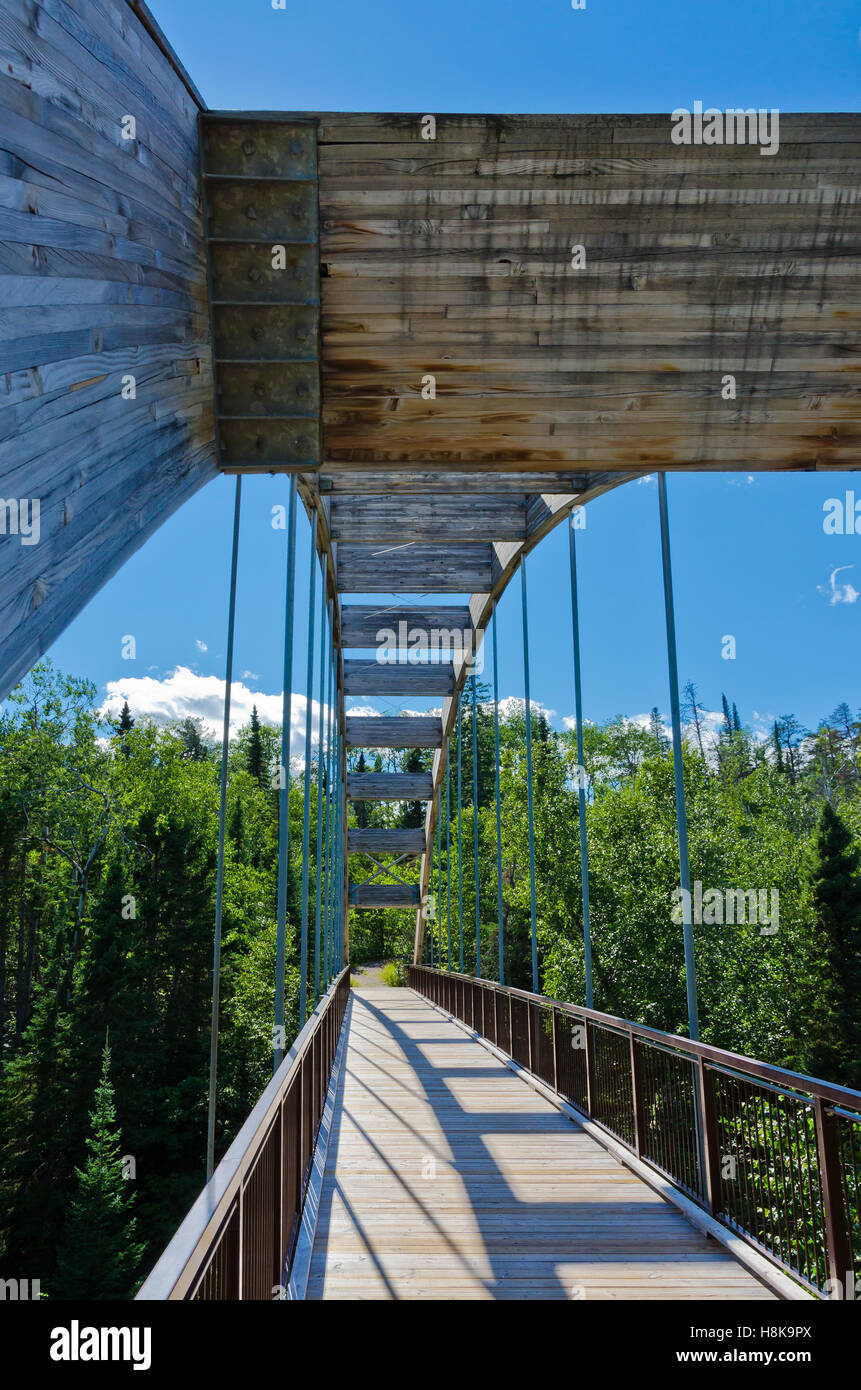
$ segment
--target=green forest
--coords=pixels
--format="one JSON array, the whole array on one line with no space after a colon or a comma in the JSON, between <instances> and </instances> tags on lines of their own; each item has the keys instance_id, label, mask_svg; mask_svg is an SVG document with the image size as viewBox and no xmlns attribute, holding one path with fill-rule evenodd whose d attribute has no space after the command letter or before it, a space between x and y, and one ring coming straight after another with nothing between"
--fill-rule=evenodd
<instances>
[{"instance_id":1,"label":"green forest","mask_svg":"<svg viewBox=\"0 0 861 1390\"><path fill-rule=\"evenodd\" d=\"M159 726L126 709L113 723L99 718L96 687L42 662L6 701L0 720L0 1255L4 1276L38 1279L47 1297L131 1297L203 1184L220 756L195 719ZM778 929L706 919L695 927L702 1033L706 1041L845 1084L861 1087L861 724L845 703L810 731L789 715L778 720L767 739L753 735L726 696L718 734L708 734L697 691L688 685L684 752L692 876L708 891L746 890L779 894ZM672 1032L686 1033L682 933L672 909L678 877L672 750L656 710L647 728L622 717L584 728L595 1008ZM280 733L255 716L230 749L218 1105L218 1153L222 1154L271 1075L274 996ZM493 706L481 685L477 692L477 812L473 803L472 712L463 704L459 820L456 747L452 747L435 931L444 962L460 965L461 921L465 971L474 970L477 869L482 973L495 979L498 968L496 803ZM539 968L543 993L583 1004L584 990L576 744L534 709L532 728ZM510 701L500 725L505 982L529 989L531 981L525 713ZM291 779L287 992L288 1040L298 1029L303 779ZM414 913L376 910L352 914L351 962L411 959ZM351 825L422 825L423 805L355 803ZM383 758L356 750L351 767L420 772L430 756L413 750ZM351 856L353 882L377 871L371 860ZM316 843L316 785L312 778L311 845ZM309 998L313 998L314 941L309 949ZM397 870L418 879L418 860ZM479 864L472 845L478 814Z\"/></svg>"}]
</instances>

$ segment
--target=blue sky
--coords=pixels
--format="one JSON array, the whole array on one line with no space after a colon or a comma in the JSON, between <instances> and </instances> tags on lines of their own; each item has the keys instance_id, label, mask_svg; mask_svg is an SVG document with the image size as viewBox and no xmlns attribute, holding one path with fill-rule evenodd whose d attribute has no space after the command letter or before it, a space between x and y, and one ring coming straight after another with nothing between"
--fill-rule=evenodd
<instances>
[{"instance_id":1,"label":"blue sky","mask_svg":"<svg viewBox=\"0 0 861 1390\"><path fill-rule=\"evenodd\" d=\"M210 106L260 109L585 112L666 111L691 104L776 106L783 110L856 110L859 90L861 5L844 0L699 0L587 0L586 11L573 11L568 0L434 0L434 4L288 0L286 11L274 11L269 0L150 0L151 7ZM822 503L853 487L853 475L670 475L669 484L681 680L695 679L704 705L715 710L724 689L747 724L763 727L777 715L792 712L811 726L843 699L860 706L861 535L825 535ZM117 689L126 684L145 708L216 708L223 661L233 479L219 479L191 501L150 540L55 643L50 654L61 667ZM654 480L622 486L589 506L585 531L578 534L582 610L585 714L594 719L668 708L656 488ZM275 711L280 690L284 533L271 527L271 506L287 499L286 479L246 479L235 666L240 714L257 694L263 711ZM532 695L562 718L573 710L566 536L560 529L529 560ZM519 583L506 594L500 609L501 695L523 693ZM304 616L299 616L294 690L304 686ZM121 638L136 637L136 661L121 660ZM721 659L722 638L736 637L736 660ZM308 556L303 527L297 573L307 574Z\"/></svg>"}]
</instances>

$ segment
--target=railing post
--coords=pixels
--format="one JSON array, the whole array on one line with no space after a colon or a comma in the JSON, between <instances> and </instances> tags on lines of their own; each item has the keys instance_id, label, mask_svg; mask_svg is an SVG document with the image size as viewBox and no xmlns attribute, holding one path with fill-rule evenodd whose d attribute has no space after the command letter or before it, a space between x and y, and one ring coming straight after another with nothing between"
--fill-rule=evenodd
<instances>
[{"instance_id":1,"label":"railing post","mask_svg":"<svg viewBox=\"0 0 861 1390\"><path fill-rule=\"evenodd\" d=\"M702 1056L697 1056L697 1065L700 1112L703 1118L703 1147L702 1151L703 1171L700 1175L703 1193L709 1212L716 1217L722 1208L722 1164L720 1148L720 1136L717 1115L715 1080L713 1071L707 1067Z\"/></svg>"},{"instance_id":2,"label":"railing post","mask_svg":"<svg viewBox=\"0 0 861 1390\"><path fill-rule=\"evenodd\" d=\"M558 1094L558 1063L556 1045L556 1011L555 1006L551 1005L552 1046L553 1059L554 1091Z\"/></svg>"},{"instance_id":3,"label":"railing post","mask_svg":"<svg viewBox=\"0 0 861 1390\"><path fill-rule=\"evenodd\" d=\"M815 1125L822 1195L824 1207L828 1270L831 1281L836 1281L836 1287L845 1291L847 1274L852 1274L853 1264L841 1182L841 1168L842 1164L839 1123L833 1109L818 1095L814 1103Z\"/></svg>"},{"instance_id":4,"label":"railing post","mask_svg":"<svg viewBox=\"0 0 861 1390\"><path fill-rule=\"evenodd\" d=\"M584 1019L586 1077L587 1099L587 1113L590 1118L595 1118L595 1104L596 1096L594 1054L594 1043L592 1031L588 1019Z\"/></svg>"},{"instance_id":5,"label":"railing post","mask_svg":"<svg viewBox=\"0 0 861 1390\"><path fill-rule=\"evenodd\" d=\"M642 1157L645 1147L646 1133L645 1114L643 1102L642 1075L641 1059L633 1028L629 1033L629 1045L632 1091L635 1150L638 1157Z\"/></svg>"}]
</instances>

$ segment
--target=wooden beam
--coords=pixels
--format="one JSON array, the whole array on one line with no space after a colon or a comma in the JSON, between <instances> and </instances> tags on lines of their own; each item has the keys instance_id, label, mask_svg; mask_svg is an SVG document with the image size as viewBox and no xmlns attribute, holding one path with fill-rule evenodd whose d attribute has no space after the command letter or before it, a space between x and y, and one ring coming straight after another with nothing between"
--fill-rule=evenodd
<instances>
[{"instance_id":1,"label":"wooden beam","mask_svg":"<svg viewBox=\"0 0 861 1390\"><path fill-rule=\"evenodd\" d=\"M419 855L424 851L425 839L423 829L381 828L353 828L348 831L348 848L350 852L372 854Z\"/></svg>"},{"instance_id":2,"label":"wooden beam","mask_svg":"<svg viewBox=\"0 0 861 1390\"><path fill-rule=\"evenodd\" d=\"M379 716L375 717L353 716L348 714L346 722L346 741L349 748L439 748L442 742L442 723L438 717L410 716L391 717Z\"/></svg>"},{"instance_id":3,"label":"wooden beam","mask_svg":"<svg viewBox=\"0 0 861 1390\"><path fill-rule=\"evenodd\" d=\"M347 604L342 607L342 645L348 648L379 647L382 640L378 633L394 632L397 646L417 650L430 650L434 644L441 651L442 634L471 633L472 623L469 607L453 605L403 607L396 604L367 605Z\"/></svg>"},{"instance_id":4,"label":"wooden beam","mask_svg":"<svg viewBox=\"0 0 861 1390\"><path fill-rule=\"evenodd\" d=\"M375 801L415 801L428 800L432 794L432 775L428 773L409 774L405 773L360 773L350 772L347 777L347 795L349 800L356 801L366 800Z\"/></svg>"},{"instance_id":5,"label":"wooden beam","mask_svg":"<svg viewBox=\"0 0 861 1390\"><path fill-rule=\"evenodd\" d=\"M371 473L361 463L339 462L325 460L319 475L319 490L337 495L390 496L410 497L438 493L443 486L456 494L500 494L517 497L532 492L579 492L589 485L589 474L581 472L523 471L522 466L512 462L510 471L493 471L481 466L468 471L443 465L418 466L406 470L395 465L382 464Z\"/></svg>"},{"instance_id":6,"label":"wooden beam","mask_svg":"<svg viewBox=\"0 0 861 1390\"><path fill-rule=\"evenodd\" d=\"M343 593L467 593L490 590L492 555L490 545L431 545L411 544L390 546L342 544L337 547L338 590Z\"/></svg>"},{"instance_id":7,"label":"wooden beam","mask_svg":"<svg viewBox=\"0 0 861 1390\"><path fill-rule=\"evenodd\" d=\"M454 668L451 662L429 662L422 664L383 663L374 659L366 660L344 660L344 692L348 695L420 696L431 695L450 695L454 689Z\"/></svg>"},{"instance_id":8,"label":"wooden beam","mask_svg":"<svg viewBox=\"0 0 861 1390\"><path fill-rule=\"evenodd\" d=\"M469 507L464 507L462 498L452 492L407 499L385 497L339 496L333 501L331 520L333 539L366 542L436 541L443 536L447 542L485 542L495 540L524 540L526 535L526 507L524 498L476 494L471 496Z\"/></svg>"},{"instance_id":9,"label":"wooden beam","mask_svg":"<svg viewBox=\"0 0 861 1390\"><path fill-rule=\"evenodd\" d=\"M372 883L367 885L361 884L349 887L349 905L358 910L375 908L414 909L419 905L419 891L417 886L403 885L388 885Z\"/></svg>"}]
</instances>

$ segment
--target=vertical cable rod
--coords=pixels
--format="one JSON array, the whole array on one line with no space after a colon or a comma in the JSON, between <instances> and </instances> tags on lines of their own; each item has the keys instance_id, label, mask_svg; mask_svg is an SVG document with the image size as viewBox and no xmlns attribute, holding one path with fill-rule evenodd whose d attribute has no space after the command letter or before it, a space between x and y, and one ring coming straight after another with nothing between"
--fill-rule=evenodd
<instances>
[{"instance_id":1,"label":"vertical cable rod","mask_svg":"<svg viewBox=\"0 0 861 1390\"><path fill-rule=\"evenodd\" d=\"M451 841L450 834L451 769L450 764L450 740L447 736L446 741L446 904L447 968L450 973L452 964L451 959L451 883L450 860Z\"/></svg>"},{"instance_id":2,"label":"vertical cable rod","mask_svg":"<svg viewBox=\"0 0 861 1390\"><path fill-rule=\"evenodd\" d=\"M473 772L473 812L474 834L475 916L475 973L477 978L481 977L480 909L479 839L478 796L478 752L477 729L477 678L474 673L471 678L472 684L472 750Z\"/></svg>"},{"instance_id":3,"label":"vertical cable rod","mask_svg":"<svg viewBox=\"0 0 861 1390\"><path fill-rule=\"evenodd\" d=\"M462 859L462 716L460 696L458 696L457 737L457 790L458 812L458 900L459 922L459 970L462 975L464 971L463 926L463 882Z\"/></svg>"},{"instance_id":4,"label":"vertical cable rod","mask_svg":"<svg viewBox=\"0 0 861 1390\"><path fill-rule=\"evenodd\" d=\"M574 524L574 511L569 512L569 545L575 699L580 859L582 894L586 1008L593 1009L593 983L590 914L588 846L586 820L586 797L584 756L579 611Z\"/></svg>"},{"instance_id":5,"label":"vertical cable rod","mask_svg":"<svg viewBox=\"0 0 861 1390\"><path fill-rule=\"evenodd\" d=\"M279 826L276 906L276 985L273 1072L277 1070L284 1056L285 1034L285 992L287 895L289 871L289 822L290 750L292 711L292 678L294 627L295 589L296 515L297 481L295 475L291 475L289 491L284 629L281 752L279 779Z\"/></svg>"},{"instance_id":6,"label":"vertical cable rod","mask_svg":"<svg viewBox=\"0 0 861 1390\"><path fill-rule=\"evenodd\" d=\"M305 754L303 809L303 847L300 970L299 1027L303 1027L307 1017L307 986L309 911L310 799L313 691L314 679L314 639L316 584L316 558L317 513L314 509L311 520L307 658L306 681Z\"/></svg>"},{"instance_id":7,"label":"vertical cable rod","mask_svg":"<svg viewBox=\"0 0 861 1390\"><path fill-rule=\"evenodd\" d=\"M492 651L494 679L494 735L495 781L496 841L497 898L498 954L498 976L500 984L504 984L504 930L503 907L501 807L498 672L497 619L497 605L494 601L492 620Z\"/></svg>"},{"instance_id":8,"label":"vertical cable rod","mask_svg":"<svg viewBox=\"0 0 861 1390\"><path fill-rule=\"evenodd\" d=\"M526 562L525 555L521 561L522 626L523 630L526 732L528 832L530 878L530 906L532 973L532 993L539 993L538 973L535 856L532 743L528 626Z\"/></svg>"},{"instance_id":9,"label":"vertical cable rod","mask_svg":"<svg viewBox=\"0 0 861 1390\"><path fill-rule=\"evenodd\" d=\"M211 1026L206 1169L208 1182L214 1170L216 1101L222 924L226 819L226 800L228 773L230 718L236 599L241 501L241 473L236 477L229 595L221 769L219 801L217 874L213 954Z\"/></svg>"},{"instance_id":10,"label":"vertical cable rod","mask_svg":"<svg viewBox=\"0 0 861 1390\"><path fill-rule=\"evenodd\" d=\"M666 475L662 471L658 476L659 505L667 646L673 744L677 830L683 912L683 935L689 1035L693 1041L699 1038L698 1000L691 903L689 855L678 679L678 671L666 482Z\"/></svg>"},{"instance_id":11,"label":"vertical cable rod","mask_svg":"<svg viewBox=\"0 0 861 1390\"><path fill-rule=\"evenodd\" d=\"M317 792L315 874L316 884L315 923L314 1006L320 1001L321 968L325 978L325 961L320 959L323 953L321 938L322 892L323 814L324 713L326 708L325 685L327 638L327 609L325 593L325 570L321 570L320 622L320 703L318 725Z\"/></svg>"}]
</instances>

